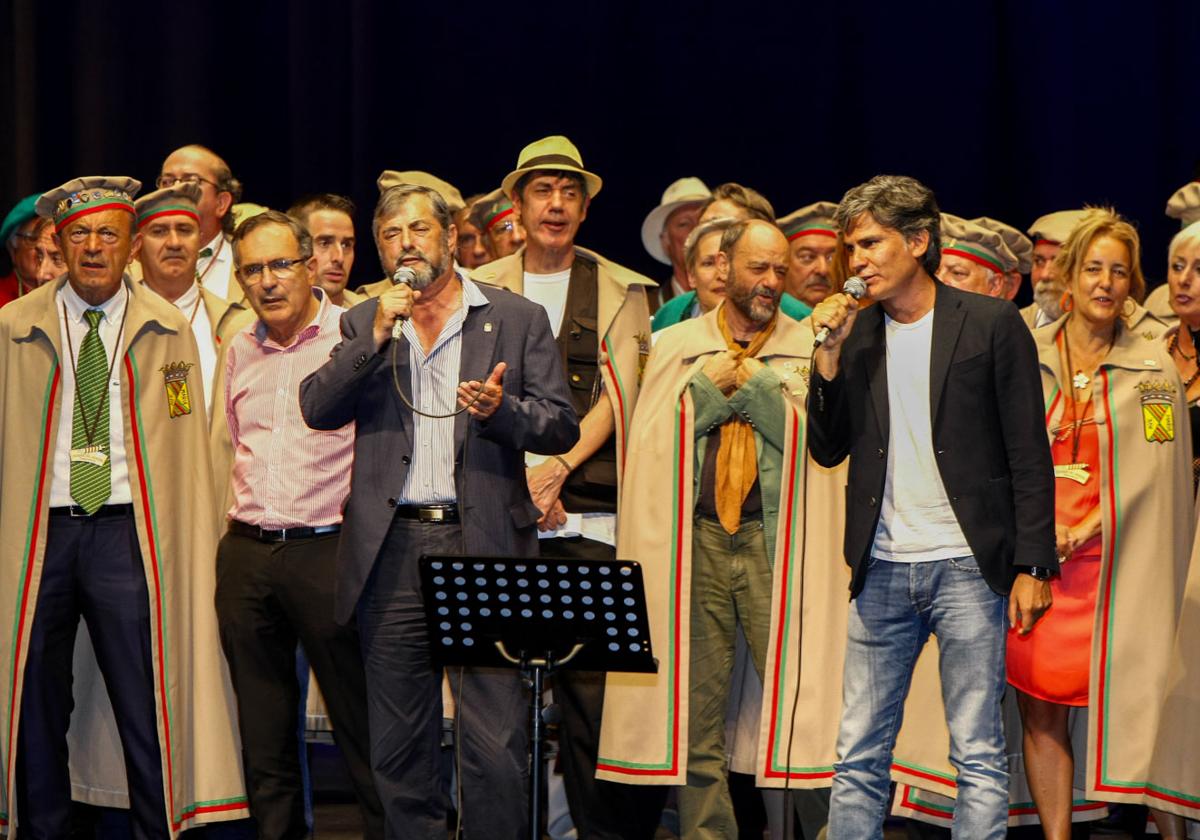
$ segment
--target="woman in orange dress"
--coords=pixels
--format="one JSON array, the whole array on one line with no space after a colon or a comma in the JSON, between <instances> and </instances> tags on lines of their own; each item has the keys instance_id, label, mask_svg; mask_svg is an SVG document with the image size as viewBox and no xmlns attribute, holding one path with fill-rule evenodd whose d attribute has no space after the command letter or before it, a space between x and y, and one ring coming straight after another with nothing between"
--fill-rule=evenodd
<instances>
[{"instance_id":1,"label":"woman in orange dress","mask_svg":"<svg viewBox=\"0 0 1200 840\"><path fill-rule=\"evenodd\" d=\"M1146 802L1145 773L1153 743L1153 722L1132 720L1128 698L1139 689L1152 696L1165 680L1165 658L1156 654L1173 630L1181 572L1187 561L1186 539L1175 546L1169 533L1190 509L1190 449L1179 377L1160 340L1165 328L1136 304L1144 295L1137 231L1110 210L1089 209L1062 248L1057 261L1060 276L1067 280L1066 316L1034 332L1041 362L1056 483L1056 531L1061 573L1050 581L1054 604L1028 636L1009 633L1007 677L1016 690L1023 731L1024 768L1046 839L1070 840L1075 761L1068 729L1068 714L1073 707L1086 707L1101 741L1089 735L1088 754L1077 757L1082 768L1103 753L1103 766L1120 784L1090 772L1086 784L1088 798L1124 802ZM1158 602L1150 611L1136 589L1140 581Z\"/></svg>"}]
</instances>

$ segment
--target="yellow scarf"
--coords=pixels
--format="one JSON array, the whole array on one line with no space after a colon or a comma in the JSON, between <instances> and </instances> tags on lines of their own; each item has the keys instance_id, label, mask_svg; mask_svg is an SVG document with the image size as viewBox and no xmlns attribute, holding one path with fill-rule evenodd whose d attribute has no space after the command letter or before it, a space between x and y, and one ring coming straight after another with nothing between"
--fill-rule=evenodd
<instances>
[{"instance_id":1,"label":"yellow scarf","mask_svg":"<svg viewBox=\"0 0 1200 840\"><path fill-rule=\"evenodd\" d=\"M717 456L715 498L719 521L728 534L735 534L740 526L742 506L757 477L756 445L753 431L748 422L735 413L721 426L719 447ZM778 311L744 349L734 339L726 321L726 304L722 304L717 315L717 322L721 333L736 361L740 363L743 359L756 356L773 332L778 318Z\"/></svg>"}]
</instances>

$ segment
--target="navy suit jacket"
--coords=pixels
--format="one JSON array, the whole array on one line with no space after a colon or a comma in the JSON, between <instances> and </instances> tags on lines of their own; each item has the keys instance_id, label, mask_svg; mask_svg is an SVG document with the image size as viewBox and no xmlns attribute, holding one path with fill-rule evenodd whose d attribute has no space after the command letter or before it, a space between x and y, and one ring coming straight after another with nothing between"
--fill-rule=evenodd
<instances>
[{"instance_id":1,"label":"navy suit jacket","mask_svg":"<svg viewBox=\"0 0 1200 840\"><path fill-rule=\"evenodd\" d=\"M1039 365L1034 340L1015 306L1008 301L958 290L937 282L930 364L930 398L934 455L950 504L988 584L999 593L1008 593L1019 567L1038 566L1057 569L1054 517L1054 474L1046 431ZM861 592L880 515L887 471L890 422L884 314L880 304L862 310L842 346L838 375L830 382L813 370L808 405L810 453L819 464L830 468L850 456L844 542L845 560L852 567L851 595Z\"/></svg>"},{"instance_id":2,"label":"navy suit jacket","mask_svg":"<svg viewBox=\"0 0 1200 840\"><path fill-rule=\"evenodd\" d=\"M536 523L541 513L528 494L523 453L558 454L568 451L579 439L579 427L547 315L542 307L506 290L479 285L489 304L469 309L462 330L460 380L485 380L499 361L506 362L503 403L487 421L480 422L464 412L455 417L455 482L466 554L534 557L537 553ZM372 330L378 301L372 299L356 306L341 317L342 338L326 364L305 379L300 386L300 405L305 420L313 429L328 430L356 422L355 454L339 549L335 616L342 624L350 620L385 541L413 454L413 415L395 393L390 340L377 353ZM397 349L396 373L408 396L412 393L408 340L403 338Z\"/></svg>"}]
</instances>

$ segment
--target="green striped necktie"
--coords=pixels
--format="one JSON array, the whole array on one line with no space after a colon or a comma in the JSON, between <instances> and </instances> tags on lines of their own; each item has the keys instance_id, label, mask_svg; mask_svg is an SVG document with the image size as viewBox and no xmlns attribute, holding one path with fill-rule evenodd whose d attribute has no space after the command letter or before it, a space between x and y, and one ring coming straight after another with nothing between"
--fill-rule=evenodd
<instances>
[{"instance_id":1,"label":"green striped necktie","mask_svg":"<svg viewBox=\"0 0 1200 840\"><path fill-rule=\"evenodd\" d=\"M70 493L75 502L90 515L102 506L111 494L111 462L108 454L110 425L106 399L108 384L108 359L100 336L99 325L105 314L101 309L87 309L84 315L90 327L81 345L75 375L76 396L72 426L70 480Z\"/></svg>"}]
</instances>

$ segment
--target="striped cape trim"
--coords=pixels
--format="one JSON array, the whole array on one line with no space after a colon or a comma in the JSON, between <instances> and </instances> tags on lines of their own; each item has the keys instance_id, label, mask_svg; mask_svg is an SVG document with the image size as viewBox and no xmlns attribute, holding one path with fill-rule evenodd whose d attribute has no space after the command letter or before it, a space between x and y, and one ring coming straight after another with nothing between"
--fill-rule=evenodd
<instances>
[{"instance_id":1,"label":"striped cape trim","mask_svg":"<svg viewBox=\"0 0 1200 840\"><path fill-rule=\"evenodd\" d=\"M685 511L683 500L688 496L688 488L684 487L687 459L693 457L691 450L691 436L688 431L686 389L678 401L676 410L674 474L672 482L672 552L670 574L674 589L670 602L667 668L669 672L668 715L669 726L665 758L661 763L643 764L598 757L596 768L617 774L645 776L676 776L679 771L679 742L680 724L679 707L681 683L679 663L681 659L681 614L679 606L682 598L682 558L684 553Z\"/></svg>"},{"instance_id":2,"label":"striped cape trim","mask_svg":"<svg viewBox=\"0 0 1200 840\"><path fill-rule=\"evenodd\" d=\"M8 754L5 769L5 790L10 802L15 790L13 778L19 711L17 703L17 687L20 681L23 662L24 625L29 606L28 602L32 581L28 572L36 554L42 518L41 513L46 490L46 477L48 473L52 419L52 411L60 380L60 368L55 364L48 381L43 410L43 431L38 459L39 469L31 501L25 550L18 589L20 593L13 628L12 660L10 678ZM3 812L0 816L0 826L8 823L8 814Z\"/></svg>"}]
</instances>

